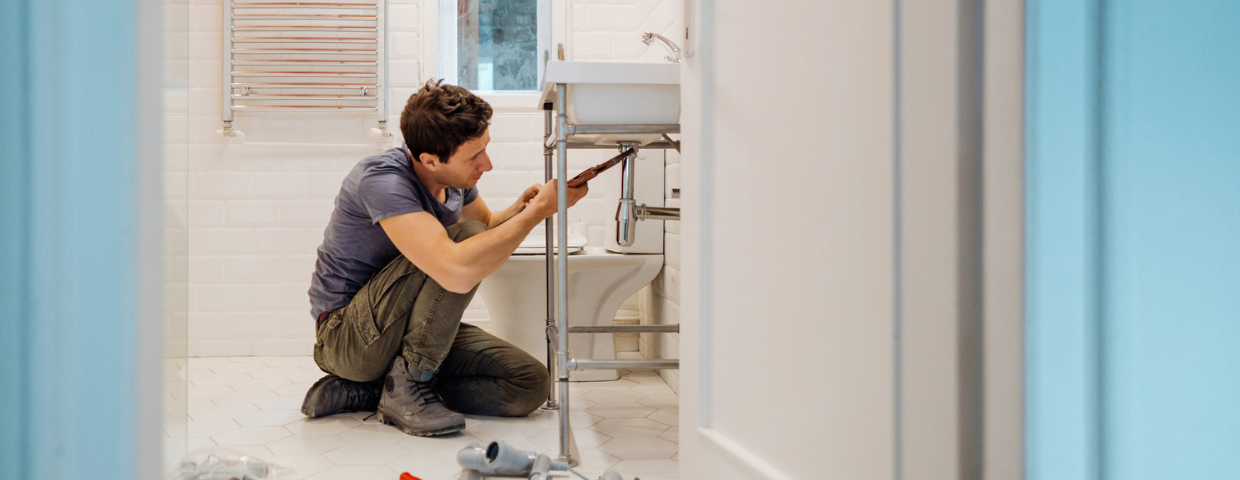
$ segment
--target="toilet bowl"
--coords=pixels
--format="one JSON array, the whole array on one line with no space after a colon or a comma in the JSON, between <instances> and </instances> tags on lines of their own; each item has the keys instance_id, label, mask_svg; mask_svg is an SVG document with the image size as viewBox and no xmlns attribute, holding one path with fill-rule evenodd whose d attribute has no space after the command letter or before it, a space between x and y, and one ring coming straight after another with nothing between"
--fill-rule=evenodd
<instances>
[{"instance_id":1,"label":"toilet bowl","mask_svg":"<svg viewBox=\"0 0 1240 480\"><path fill-rule=\"evenodd\" d=\"M541 232L531 235L505 263L481 283L479 290L490 314L493 333L529 353L541 362L547 362L546 316L547 312L545 238ZM626 254L612 253L600 248L585 247L586 239L579 235L570 235L568 265L568 317L570 326L611 325L617 310L627 298L652 281L662 268L663 254ZM577 333L568 336L570 357L582 359L612 359L616 356L612 336L608 333L591 334ZM620 373L613 369L571 371L571 381L600 381L617 379Z\"/></svg>"}]
</instances>

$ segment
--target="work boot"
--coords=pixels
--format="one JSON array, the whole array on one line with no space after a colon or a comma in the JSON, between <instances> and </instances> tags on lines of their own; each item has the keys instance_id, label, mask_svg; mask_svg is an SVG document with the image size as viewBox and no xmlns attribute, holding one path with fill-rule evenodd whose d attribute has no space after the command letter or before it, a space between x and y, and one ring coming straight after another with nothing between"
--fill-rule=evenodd
<instances>
[{"instance_id":1,"label":"work boot","mask_svg":"<svg viewBox=\"0 0 1240 480\"><path fill-rule=\"evenodd\" d=\"M361 411L374 411L378 405L381 387L381 382L355 382L333 375L329 374L318 380L307 392L300 411L308 417L313 418L339 413Z\"/></svg>"},{"instance_id":2,"label":"work boot","mask_svg":"<svg viewBox=\"0 0 1240 480\"><path fill-rule=\"evenodd\" d=\"M445 407L433 388L431 382L416 382L408 371L405 359L398 355L394 360L390 371L386 377L377 409L380 421L396 427L407 434L418 436L430 436L448 434L463 430L465 426L464 416Z\"/></svg>"}]
</instances>

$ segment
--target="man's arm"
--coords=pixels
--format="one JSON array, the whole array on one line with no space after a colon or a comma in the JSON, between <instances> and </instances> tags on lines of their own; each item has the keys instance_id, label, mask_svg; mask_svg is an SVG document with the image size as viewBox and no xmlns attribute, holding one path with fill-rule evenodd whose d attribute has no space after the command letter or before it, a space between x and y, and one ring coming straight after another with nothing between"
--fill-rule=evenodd
<instances>
[{"instance_id":1,"label":"man's arm","mask_svg":"<svg viewBox=\"0 0 1240 480\"><path fill-rule=\"evenodd\" d=\"M461 220L475 220L483 222L490 229L494 228L520 213L529 201L536 196L542 185L533 185L524 191L522 195L507 208L498 212L492 212L480 196L469 204L464 206Z\"/></svg>"},{"instance_id":2,"label":"man's arm","mask_svg":"<svg viewBox=\"0 0 1240 480\"><path fill-rule=\"evenodd\" d=\"M518 212L487 231L458 243L448 237L446 230L434 216L426 212L418 212L394 216L380 221L380 225L401 253L415 265L446 289L456 293L466 293L488 275L497 270L516 249L533 228L556 211L556 191L554 180L539 188L537 194ZM587 193L588 186L569 190L568 203L571 207Z\"/></svg>"}]
</instances>

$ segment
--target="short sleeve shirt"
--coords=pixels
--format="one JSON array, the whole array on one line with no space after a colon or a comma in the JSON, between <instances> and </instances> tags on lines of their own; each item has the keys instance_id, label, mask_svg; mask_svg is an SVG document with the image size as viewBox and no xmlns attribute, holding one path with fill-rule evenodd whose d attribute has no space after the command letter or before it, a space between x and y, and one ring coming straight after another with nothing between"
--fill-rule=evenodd
<instances>
[{"instance_id":1,"label":"short sleeve shirt","mask_svg":"<svg viewBox=\"0 0 1240 480\"><path fill-rule=\"evenodd\" d=\"M317 260L309 292L312 316L316 319L324 313L346 306L363 285L400 254L379 224L380 220L403 214L426 211L447 227L459 222L464 206L474 201L478 195L477 188L462 189L448 188L445 202L438 201L422 184L414 172L410 158L405 148L394 148L362 160L347 175L335 200L335 207L324 233L324 240L317 250Z\"/></svg>"}]
</instances>

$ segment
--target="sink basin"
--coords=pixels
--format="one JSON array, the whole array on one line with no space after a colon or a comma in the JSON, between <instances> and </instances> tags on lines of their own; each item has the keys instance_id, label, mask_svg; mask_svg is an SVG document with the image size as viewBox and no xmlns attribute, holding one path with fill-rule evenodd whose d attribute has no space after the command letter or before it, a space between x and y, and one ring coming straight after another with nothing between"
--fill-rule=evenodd
<instances>
[{"instance_id":1,"label":"sink basin","mask_svg":"<svg viewBox=\"0 0 1240 480\"><path fill-rule=\"evenodd\" d=\"M540 104L557 102L557 84L566 84L566 106L569 122L577 125L642 124L678 124L680 113L680 65L672 63L576 62L553 61L547 64Z\"/></svg>"}]
</instances>

